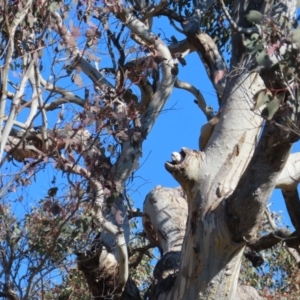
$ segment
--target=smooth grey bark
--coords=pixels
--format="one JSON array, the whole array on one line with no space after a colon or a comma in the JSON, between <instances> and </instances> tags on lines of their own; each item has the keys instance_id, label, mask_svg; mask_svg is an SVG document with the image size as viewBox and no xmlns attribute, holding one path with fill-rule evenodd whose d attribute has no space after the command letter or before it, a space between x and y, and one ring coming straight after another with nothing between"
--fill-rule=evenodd
<instances>
[{"instance_id":1,"label":"smooth grey bark","mask_svg":"<svg viewBox=\"0 0 300 300\"><path fill-rule=\"evenodd\" d=\"M164 290L161 286L161 293L157 299L236 299L237 295L237 283L242 254L245 246L254 236L259 225L268 200L271 193L276 186L290 154L291 145L298 139L294 134L287 134L279 126L272 124L265 126L261 138L260 133L263 121L259 113L251 111L254 105L253 96L258 92L266 88L265 82L266 78L262 79L259 73L252 71L255 65L252 57L246 55L242 42L244 38L242 33L236 33L233 39L234 47L232 66L222 98L222 105L218 114L219 119L203 152L184 149L179 153L173 153L171 162L166 164L166 168L180 184L187 197L188 207L187 227L181 253L180 265L174 255L174 268L178 273L176 279ZM235 1L235 19L240 27L252 27L245 18L250 9L254 9L253 3ZM270 6L263 5L259 7L263 13L270 11Z\"/></svg>"}]
</instances>

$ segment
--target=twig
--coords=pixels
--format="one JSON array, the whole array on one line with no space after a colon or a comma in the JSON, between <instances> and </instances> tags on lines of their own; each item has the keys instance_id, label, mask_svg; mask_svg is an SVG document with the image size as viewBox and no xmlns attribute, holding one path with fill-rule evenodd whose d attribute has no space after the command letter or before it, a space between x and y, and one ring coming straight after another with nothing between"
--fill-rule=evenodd
<instances>
[{"instance_id":1,"label":"twig","mask_svg":"<svg viewBox=\"0 0 300 300\"><path fill-rule=\"evenodd\" d=\"M286 249L292 257L293 257L297 264L299 264L300 262L300 255L298 250L285 246ZM267 207L265 211L265 214L271 227L273 230L277 230L278 227L277 226L274 220L271 215L271 213L268 207Z\"/></svg>"},{"instance_id":2,"label":"twig","mask_svg":"<svg viewBox=\"0 0 300 300\"><path fill-rule=\"evenodd\" d=\"M177 26L173 19L171 18L169 18L170 24L179 32L183 34L185 34L184 30L183 30Z\"/></svg>"},{"instance_id":3,"label":"twig","mask_svg":"<svg viewBox=\"0 0 300 300\"><path fill-rule=\"evenodd\" d=\"M238 26L234 21L228 11L223 0L218 0L218 2L225 15L231 26L234 30L235 31L239 33L248 34L248 35L253 33L257 33L259 32L257 28L256 27L248 28L243 28Z\"/></svg>"},{"instance_id":4,"label":"twig","mask_svg":"<svg viewBox=\"0 0 300 300\"><path fill-rule=\"evenodd\" d=\"M168 3L168 1L166 0L161 0L161 2L157 5L154 7L153 7L147 12L146 13L142 18L141 21L144 22L150 18L151 18L156 14L165 8L165 7Z\"/></svg>"}]
</instances>

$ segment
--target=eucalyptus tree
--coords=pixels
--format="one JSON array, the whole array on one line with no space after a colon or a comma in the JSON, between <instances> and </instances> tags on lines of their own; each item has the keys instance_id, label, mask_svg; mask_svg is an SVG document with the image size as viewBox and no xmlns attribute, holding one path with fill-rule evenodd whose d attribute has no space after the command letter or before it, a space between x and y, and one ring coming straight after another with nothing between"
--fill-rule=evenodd
<instances>
[{"instance_id":1,"label":"eucalyptus tree","mask_svg":"<svg viewBox=\"0 0 300 300\"><path fill-rule=\"evenodd\" d=\"M192 1L107 0L93 1L2 0L0 4L1 50L0 154L1 164L1 283L1 296L8 299L109 299L141 299L139 275L134 272L144 264L149 269L150 248L157 247L162 255L154 268L152 283L143 294L149 299L260 299L253 288L238 283L242 258L247 247L246 255L256 267L263 262L260 251L274 247L285 247L297 265L300 261L299 251L300 206L297 188L299 177L299 154L291 152L292 145L299 140L298 108L299 34L296 17L297 0L269 1L226 1L222 0ZM201 128L198 151L185 148L171 154L172 160L165 164L166 171L178 181L181 187L174 189L158 186L146 196L143 212L136 210L126 192L126 185L139 166L144 142L175 88L186 90L193 95L196 103L208 121ZM199 64L204 64L207 75L215 89L219 105L216 114L207 103L198 86L180 80L180 67L186 64L185 57L193 52L199 53ZM11 192L24 190L36 180L41 180L42 172L52 166L56 171L46 195L19 216L11 202ZM281 189L295 232L278 228L267 208L268 199L275 188ZM179 41L175 35L163 39L154 29L156 18L166 18L175 32L180 32L185 38ZM137 236L138 241L130 244L130 218L143 217L143 233ZM265 219L273 230L261 231ZM52 274L63 276L56 283ZM71 262L75 253L77 268ZM20 195L17 201L22 202L25 196Z\"/></svg>"}]
</instances>

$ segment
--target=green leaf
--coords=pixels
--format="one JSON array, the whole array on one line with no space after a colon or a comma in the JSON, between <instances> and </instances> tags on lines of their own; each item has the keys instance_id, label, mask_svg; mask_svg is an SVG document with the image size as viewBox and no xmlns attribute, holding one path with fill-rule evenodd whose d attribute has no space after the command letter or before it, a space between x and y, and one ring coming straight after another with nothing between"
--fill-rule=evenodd
<instances>
[{"instance_id":1,"label":"green leaf","mask_svg":"<svg viewBox=\"0 0 300 300\"><path fill-rule=\"evenodd\" d=\"M254 97L255 105L253 109L254 111L258 109L266 103L270 102L272 95L271 95L269 90L262 90L258 92L254 95Z\"/></svg>"},{"instance_id":2,"label":"green leaf","mask_svg":"<svg viewBox=\"0 0 300 300\"><path fill-rule=\"evenodd\" d=\"M292 33L292 41L295 42L300 42L300 28L295 29Z\"/></svg>"},{"instance_id":3,"label":"green leaf","mask_svg":"<svg viewBox=\"0 0 300 300\"><path fill-rule=\"evenodd\" d=\"M252 44L251 47L248 47L250 51L250 54L256 54L258 52L262 51L264 49L264 45L260 42L256 42Z\"/></svg>"},{"instance_id":4,"label":"green leaf","mask_svg":"<svg viewBox=\"0 0 300 300\"><path fill-rule=\"evenodd\" d=\"M251 36L251 40L258 40L260 37L261 36L257 33L253 33Z\"/></svg>"},{"instance_id":5,"label":"green leaf","mask_svg":"<svg viewBox=\"0 0 300 300\"><path fill-rule=\"evenodd\" d=\"M280 97L276 96L275 96L272 101L269 102L266 106L262 112L262 116L268 120L271 120L274 116L275 114L278 110L280 106L281 102L282 99Z\"/></svg>"},{"instance_id":6,"label":"green leaf","mask_svg":"<svg viewBox=\"0 0 300 300\"><path fill-rule=\"evenodd\" d=\"M53 12L59 10L61 6L58 2L52 2L49 7L50 11Z\"/></svg>"},{"instance_id":7,"label":"green leaf","mask_svg":"<svg viewBox=\"0 0 300 300\"><path fill-rule=\"evenodd\" d=\"M254 10L250 10L249 14L246 15L247 20L251 23L258 23L262 20L263 16L263 14L258 11Z\"/></svg>"},{"instance_id":8,"label":"green leaf","mask_svg":"<svg viewBox=\"0 0 300 300\"><path fill-rule=\"evenodd\" d=\"M258 65L266 67L269 67L271 63L271 62L267 54L265 49L261 51L256 55L256 60L258 64Z\"/></svg>"}]
</instances>

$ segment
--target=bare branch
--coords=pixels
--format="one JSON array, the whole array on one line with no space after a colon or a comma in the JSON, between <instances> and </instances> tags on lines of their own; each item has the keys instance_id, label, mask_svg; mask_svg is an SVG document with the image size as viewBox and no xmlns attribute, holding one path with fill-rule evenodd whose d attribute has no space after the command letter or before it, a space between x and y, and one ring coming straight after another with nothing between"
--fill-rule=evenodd
<instances>
[{"instance_id":1,"label":"bare branch","mask_svg":"<svg viewBox=\"0 0 300 300\"><path fill-rule=\"evenodd\" d=\"M105 79L99 71L88 62L86 60L82 55L77 46L75 39L71 34L66 26L63 22L61 17L58 12L52 12L51 15L55 21L54 29L59 33L63 40L66 47L71 53L74 60L74 66L79 66L84 73L98 86L101 88L103 86L111 86L111 83Z\"/></svg>"},{"instance_id":2,"label":"bare branch","mask_svg":"<svg viewBox=\"0 0 300 300\"><path fill-rule=\"evenodd\" d=\"M48 150L49 146L48 133L47 135L48 125L48 120L45 108L44 107L44 102L43 100L41 86L39 73L40 73L36 64L35 65L35 87L37 94L39 107L42 115L42 126L41 131L44 147L45 145L45 150Z\"/></svg>"},{"instance_id":3,"label":"bare branch","mask_svg":"<svg viewBox=\"0 0 300 300\"><path fill-rule=\"evenodd\" d=\"M274 246L280 242L284 241L284 240L289 238L292 234L292 232L286 229L282 228L281 229L277 229L270 233L261 237L258 239L247 243L247 246L253 250L258 252L262 250L268 249Z\"/></svg>"},{"instance_id":4,"label":"bare branch","mask_svg":"<svg viewBox=\"0 0 300 300\"><path fill-rule=\"evenodd\" d=\"M44 105L45 109L45 110L50 111L55 109L59 106L66 103L73 103L83 107L86 101L78 96L69 91L65 89L52 84L44 79L41 75L40 73L39 75L39 80L42 86L47 90L53 93L57 93L62 95L65 96L61 98L57 98L52 102Z\"/></svg>"},{"instance_id":5,"label":"bare branch","mask_svg":"<svg viewBox=\"0 0 300 300\"><path fill-rule=\"evenodd\" d=\"M294 249L289 247L286 245L285 246L286 248L289 253L294 259L298 265L299 267L300 261L300 255L299 250ZM265 211L265 214L268 220L271 227L274 231L277 230L277 226L272 216L271 215L269 208L268 207Z\"/></svg>"},{"instance_id":6,"label":"bare branch","mask_svg":"<svg viewBox=\"0 0 300 300\"><path fill-rule=\"evenodd\" d=\"M24 123L14 120L13 125L25 130L25 132L28 128L29 127L24 124ZM8 116L4 116L3 119L3 121L7 121L9 117Z\"/></svg>"},{"instance_id":7,"label":"bare branch","mask_svg":"<svg viewBox=\"0 0 300 300\"><path fill-rule=\"evenodd\" d=\"M14 17L13 20L8 21L8 14L6 13L4 14L7 33L8 35L8 47L6 53L3 69L1 71L1 89L0 112L0 133L2 136L0 143L0 162L3 154L4 143L6 142L5 138L2 133L3 127L3 122L2 117L5 113L7 93L8 89L7 85L9 76L8 77L8 73L12 59L12 55L14 50L14 38L15 32L18 26L23 20L27 14L28 11L32 4L32 0L28 0L25 5Z\"/></svg>"},{"instance_id":8,"label":"bare branch","mask_svg":"<svg viewBox=\"0 0 300 300\"><path fill-rule=\"evenodd\" d=\"M300 153L298 152L299 153L294 153L290 154L290 155L285 166L277 180L276 184L276 188L278 188L284 191L292 191L297 187L299 182L300 182Z\"/></svg>"},{"instance_id":9,"label":"bare branch","mask_svg":"<svg viewBox=\"0 0 300 300\"><path fill-rule=\"evenodd\" d=\"M16 93L12 102L11 110L7 121L2 133L0 144L0 160L1 162L2 158L5 146L7 142L9 135L19 111L19 107L22 96L23 97L26 85L33 67L33 60L31 60L28 65L25 72L24 73L18 90Z\"/></svg>"},{"instance_id":10,"label":"bare branch","mask_svg":"<svg viewBox=\"0 0 300 300\"><path fill-rule=\"evenodd\" d=\"M298 192L297 188L292 191L289 190L289 191L282 190L282 193L284 198L288 213L291 219L291 221L297 232L300 234L300 201Z\"/></svg>"},{"instance_id":11,"label":"bare branch","mask_svg":"<svg viewBox=\"0 0 300 300\"><path fill-rule=\"evenodd\" d=\"M239 33L247 34L258 33L258 29L257 27L247 28L243 28L238 26L234 21L228 11L223 0L217 0L217 1L219 4L225 15L231 26L234 30L235 31Z\"/></svg>"},{"instance_id":12,"label":"bare branch","mask_svg":"<svg viewBox=\"0 0 300 300\"><path fill-rule=\"evenodd\" d=\"M151 18L159 12L165 8L168 3L168 1L166 0L161 0L157 5L153 6L150 7L142 18L141 21L144 22L150 18Z\"/></svg>"},{"instance_id":13,"label":"bare branch","mask_svg":"<svg viewBox=\"0 0 300 300\"><path fill-rule=\"evenodd\" d=\"M191 93L195 96L197 100L195 101L203 112L208 120L209 120L213 117L214 113L213 114L213 109L209 107L207 107L206 102L201 92L192 85L186 82L181 81L178 79L176 79L175 86L175 87L186 90L187 91Z\"/></svg>"},{"instance_id":14,"label":"bare branch","mask_svg":"<svg viewBox=\"0 0 300 300\"><path fill-rule=\"evenodd\" d=\"M218 94L220 98L222 98L226 82L227 67L223 57L220 53L217 46L210 36L209 36L203 32L199 31L195 33L185 30L185 33L190 41L191 41L201 55L200 57L202 60L206 69L208 75Z\"/></svg>"},{"instance_id":15,"label":"bare branch","mask_svg":"<svg viewBox=\"0 0 300 300\"><path fill-rule=\"evenodd\" d=\"M140 36L149 46L154 51L161 54L160 55L164 60L160 63L162 74L161 80L158 84L157 89L152 98L147 108L141 117L141 126L140 130L141 136L140 144L144 140L152 128L155 122L173 89L176 78L173 74L176 68L174 61L168 48L159 37L155 36L143 23L133 16L130 12L123 8L117 16L136 34ZM113 168L114 176L115 180L121 185L127 180L135 167L141 155L140 145L134 149L129 141L123 143L122 153Z\"/></svg>"}]
</instances>

